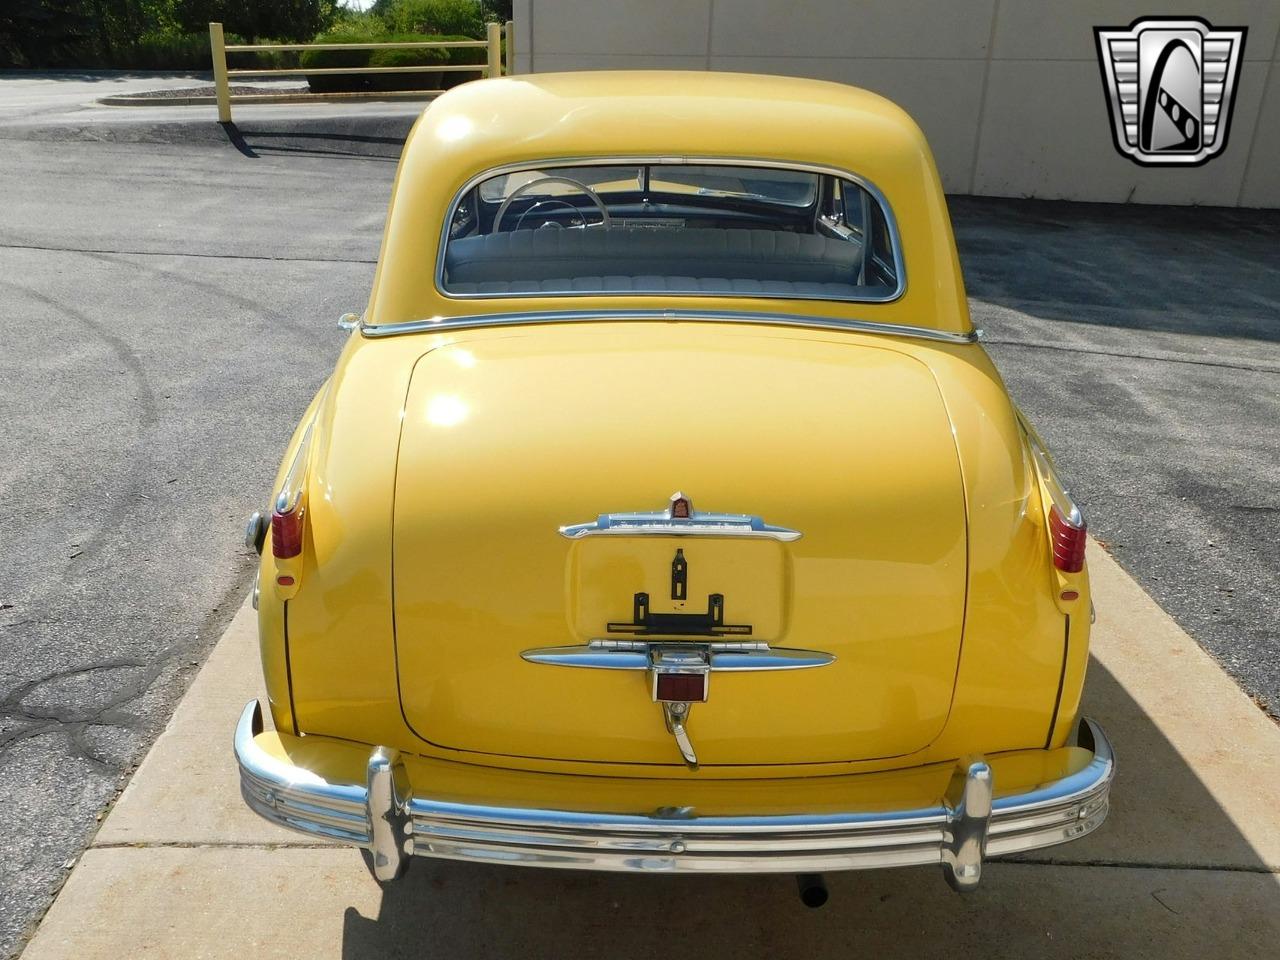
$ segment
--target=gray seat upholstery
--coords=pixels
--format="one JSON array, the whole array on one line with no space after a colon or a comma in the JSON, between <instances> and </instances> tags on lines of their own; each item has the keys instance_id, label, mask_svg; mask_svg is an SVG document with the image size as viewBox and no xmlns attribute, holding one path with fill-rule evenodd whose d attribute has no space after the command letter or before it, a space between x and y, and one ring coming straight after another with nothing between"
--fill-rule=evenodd
<instances>
[{"instance_id":1,"label":"gray seat upholstery","mask_svg":"<svg viewBox=\"0 0 1280 960\"><path fill-rule=\"evenodd\" d=\"M445 261L447 288L456 292L501 292L492 284L509 285L512 293L574 289L627 290L700 289L699 284L710 281L715 292L747 292L751 284L851 286L859 273L861 245L817 235L767 230L737 229L656 230L624 227L607 229L551 229L518 231L461 238L448 242ZM849 296L832 290L824 295Z\"/></svg>"}]
</instances>

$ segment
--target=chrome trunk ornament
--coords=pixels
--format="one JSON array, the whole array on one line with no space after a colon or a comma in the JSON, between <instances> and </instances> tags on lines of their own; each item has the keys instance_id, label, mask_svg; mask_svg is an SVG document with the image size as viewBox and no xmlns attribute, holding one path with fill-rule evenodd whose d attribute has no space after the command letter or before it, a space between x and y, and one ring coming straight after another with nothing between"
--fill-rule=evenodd
<instances>
[{"instance_id":1,"label":"chrome trunk ornament","mask_svg":"<svg viewBox=\"0 0 1280 960\"><path fill-rule=\"evenodd\" d=\"M683 759L688 767L692 770L698 769L698 760L685 725L691 705L685 702L664 703L663 706L665 722L668 730L674 737Z\"/></svg>"}]
</instances>

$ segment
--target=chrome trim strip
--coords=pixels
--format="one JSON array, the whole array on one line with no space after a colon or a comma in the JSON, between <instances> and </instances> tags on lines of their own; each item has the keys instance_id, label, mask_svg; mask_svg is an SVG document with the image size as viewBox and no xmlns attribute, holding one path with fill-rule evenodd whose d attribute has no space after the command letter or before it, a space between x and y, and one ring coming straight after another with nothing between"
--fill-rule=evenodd
<instances>
[{"instance_id":1,"label":"chrome trim strip","mask_svg":"<svg viewBox=\"0 0 1280 960\"><path fill-rule=\"evenodd\" d=\"M480 327L526 325L542 323L639 321L708 321L777 326L791 326L906 337L947 343L972 344L978 339L974 332L961 334L917 326L851 319L845 320L785 313L657 308L645 309L574 310L506 312L447 317L443 316L384 324L363 324L360 329L361 336L377 338Z\"/></svg>"},{"instance_id":2,"label":"chrome trim strip","mask_svg":"<svg viewBox=\"0 0 1280 960\"><path fill-rule=\"evenodd\" d=\"M1116 761L1102 729L1088 719L1080 721L1080 743L1094 755L1082 771L1019 794L991 797L991 769L986 762L973 761L956 776L960 786L957 801L913 810L726 816L671 815L669 806L646 814L490 806L410 795L408 783L397 786L399 800L370 802L366 784L331 783L266 753L253 738L262 731L261 706L254 700L243 710L234 739L245 802L268 820L299 831L370 848L372 819L397 810L391 848L418 855L500 864L576 869L674 873L723 873L806 872L934 864L976 883L984 858L1045 847L1075 839L1095 830L1106 818ZM396 762L386 751L374 750L371 766ZM669 788L678 794L682 783L672 780Z\"/></svg>"},{"instance_id":3,"label":"chrome trim strip","mask_svg":"<svg viewBox=\"0 0 1280 960\"><path fill-rule=\"evenodd\" d=\"M669 506L666 510L601 514L593 521L559 527L560 536L573 540L602 535L629 536L711 536L765 538L786 542L798 540L802 535L800 531L766 523L761 517L753 515L707 512L690 509L688 517L676 517Z\"/></svg>"},{"instance_id":4,"label":"chrome trim strip","mask_svg":"<svg viewBox=\"0 0 1280 960\"><path fill-rule=\"evenodd\" d=\"M315 420L314 416L306 426L297 446L284 478L283 484L274 502L274 511L281 514L292 513L300 503L304 487L303 480L309 455L312 431Z\"/></svg>"},{"instance_id":5,"label":"chrome trim strip","mask_svg":"<svg viewBox=\"0 0 1280 960\"><path fill-rule=\"evenodd\" d=\"M599 291L567 291L550 294L541 292L497 294L483 293L467 294L449 293L444 286L445 250L456 211L467 194L484 180L507 173L568 166L671 165L711 165L747 167L767 166L776 168L838 177L856 183L876 200L885 219L894 253L894 265L899 285L891 292L881 296L841 299L811 295L798 295L786 298L771 297L755 294L734 294L743 298L813 300L843 303L888 303L899 299L905 294L907 281L901 240L895 215L883 192L873 183L860 175L838 167L777 159L712 156L679 156L629 155L625 156L560 157L509 163L488 169L473 176L456 192L441 227L434 278L436 290L441 296L452 300L515 299L596 296L672 296L701 298L724 297L721 293L665 292L660 294L626 293L611 294Z\"/></svg>"},{"instance_id":6,"label":"chrome trim strip","mask_svg":"<svg viewBox=\"0 0 1280 960\"><path fill-rule=\"evenodd\" d=\"M647 643L628 641L592 640L589 644L538 648L522 651L520 656L528 662L556 666L596 669L631 670L648 670L651 664L651 649L662 648L663 642ZM761 643L747 649L732 642L722 644L673 639L674 645L682 647L695 646L708 651L711 670L717 672L745 672L805 669L824 666L836 661L834 655L819 651L791 648L773 648Z\"/></svg>"},{"instance_id":7,"label":"chrome trim strip","mask_svg":"<svg viewBox=\"0 0 1280 960\"><path fill-rule=\"evenodd\" d=\"M1028 442L1028 446L1036 469L1041 477L1047 481L1046 486L1054 503L1065 521L1078 531L1087 525L1081 511L1057 473L1056 466L1046 444L1020 408L1014 405L1015 415Z\"/></svg>"}]
</instances>

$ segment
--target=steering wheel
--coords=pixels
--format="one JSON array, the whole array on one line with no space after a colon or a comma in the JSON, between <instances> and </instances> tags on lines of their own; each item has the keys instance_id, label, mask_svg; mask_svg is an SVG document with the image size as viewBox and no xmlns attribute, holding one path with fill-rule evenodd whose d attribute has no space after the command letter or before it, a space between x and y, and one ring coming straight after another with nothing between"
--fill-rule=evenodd
<instances>
[{"instance_id":1,"label":"steering wheel","mask_svg":"<svg viewBox=\"0 0 1280 960\"><path fill-rule=\"evenodd\" d=\"M542 208L553 206L566 208L579 223L571 223L571 228L586 227L587 223L583 212L573 204L565 200L553 197L548 197L536 201L517 217L513 231L520 231L524 220ZM564 225L556 220L546 220L536 228L540 230L546 228L565 229Z\"/></svg>"},{"instance_id":2,"label":"steering wheel","mask_svg":"<svg viewBox=\"0 0 1280 960\"><path fill-rule=\"evenodd\" d=\"M507 196L497 211L492 233L500 232L502 222L509 208L514 201L535 187L550 183L559 183L573 187L585 194L596 207L601 216L601 225L607 229L610 225L611 219L606 206L598 194L584 183L565 176L551 175L527 182L518 187ZM530 207L530 211L525 211L526 215L534 208Z\"/></svg>"}]
</instances>

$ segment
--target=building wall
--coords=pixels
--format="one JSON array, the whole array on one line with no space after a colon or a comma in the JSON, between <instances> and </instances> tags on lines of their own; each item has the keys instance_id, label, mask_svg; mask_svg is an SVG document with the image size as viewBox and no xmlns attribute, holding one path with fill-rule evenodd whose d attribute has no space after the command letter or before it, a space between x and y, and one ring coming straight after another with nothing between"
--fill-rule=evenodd
<instances>
[{"instance_id":1,"label":"building wall","mask_svg":"<svg viewBox=\"0 0 1280 960\"><path fill-rule=\"evenodd\" d=\"M911 112L929 137L948 192L1096 201L1280 207L1280 0L1200 0L1197 8L1113 0L596 0L515 0L516 67L519 72L610 69L707 69L816 77L862 86L889 97ZM1197 169L1141 168L1114 150L1092 27L1125 25L1141 15L1199 14L1217 26L1249 27L1226 151Z\"/></svg>"}]
</instances>

